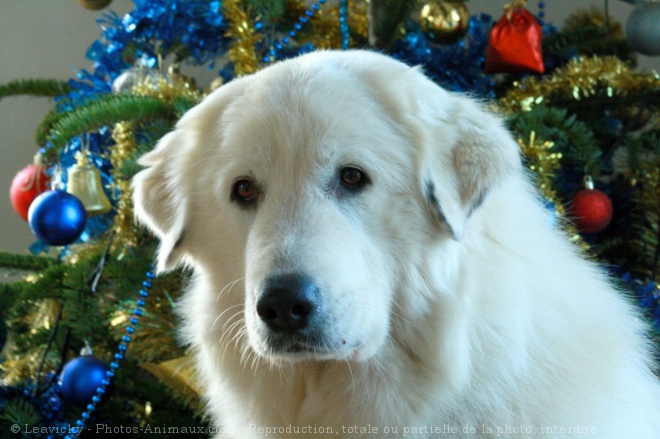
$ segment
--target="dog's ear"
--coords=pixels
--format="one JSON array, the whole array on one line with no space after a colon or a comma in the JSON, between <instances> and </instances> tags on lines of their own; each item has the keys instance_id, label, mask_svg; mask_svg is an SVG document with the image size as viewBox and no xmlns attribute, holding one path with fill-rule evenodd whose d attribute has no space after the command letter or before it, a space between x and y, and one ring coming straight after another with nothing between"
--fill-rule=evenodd
<instances>
[{"instance_id":1,"label":"dog's ear","mask_svg":"<svg viewBox=\"0 0 660 439\"><path fill-rule=\"evenodd\" d=\"M175 268L187 253L188 240L186 236L186 228L191 218L191 193L195 189L182 177L200 160L196 155L199 150L196 145L211 141L219 144L221 118L231 102L245 90L251 78L247 76L232 81L216 90L196 106L185 113L177 123L175 129L163 137L152 151L139 158L138 163L146 168L134 176L132 182L134 209L136 220L144 224L159 237L161 241L157 256L158 264L158 271L166 271Z\"/></svg>"},{"instance_id":2,"label":"dog's ear","mask_svg":"<svg viewBox=\"0 0 660 439\"><path fill-rule=\"evenodd\" d=\"M466 222L472 213L483 202L489 191L521 166L520 149L498 117L485 109L475 100L445 91L424 77L416 93L417 99L415 115L420 152L418 165L421 178L421 188L434 215L454 240L461 240Z\"/></svg>"},{"instance_id":3,"label":"dog's ear","mask_svg":"<svg viewBox=\"0 0 660 439\"><path fill-rule=\"evenodd\" d=\"M184 189L177 180L177 154L182 154L184 149L184 140L181 128L164 135L152 151L139 158L138 163L146 168L133 177L132 183L135 219L148 227L161 241L158 253L158 271L164 271L174 268L181 260L184 255L184 234L188 213L188 202Z\"/></svg>"}]
</instances>

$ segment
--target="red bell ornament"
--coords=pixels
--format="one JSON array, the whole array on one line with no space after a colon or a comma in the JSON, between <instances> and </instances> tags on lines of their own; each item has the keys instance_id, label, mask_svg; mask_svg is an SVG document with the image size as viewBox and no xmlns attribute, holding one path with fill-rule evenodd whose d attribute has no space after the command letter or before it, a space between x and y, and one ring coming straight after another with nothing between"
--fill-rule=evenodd
<instances>
[{"instance_id":1,"label":"red bell ornament","mask_svg":"<svg viewBox=\"0 0 660 439\"><path fill-rule=\"evenodd\" d=\"M580 231L584 233L597 233L606 229L612 220L613 212L613 208L610 199L606 194L599 190L594 188L592 177L587 175L584 180L585 188L577 192L573 197L570 211L572 219Z\"/></svg>"},{"instance_id":2,"label":"red bell ornament","mask_svg":"<svg viewBox=\"0 0 660 439\"><path fill-rule=\"evenodd\" d=\"M540 25L533 15L523 7L527 0L513 0L511 4L505 6L506 12L494 26L491 31L487 48L485 63L485 73L511 73L532 72L543 73L545 69L542 54L542 30Z\"/></svg>"}]
</instances>

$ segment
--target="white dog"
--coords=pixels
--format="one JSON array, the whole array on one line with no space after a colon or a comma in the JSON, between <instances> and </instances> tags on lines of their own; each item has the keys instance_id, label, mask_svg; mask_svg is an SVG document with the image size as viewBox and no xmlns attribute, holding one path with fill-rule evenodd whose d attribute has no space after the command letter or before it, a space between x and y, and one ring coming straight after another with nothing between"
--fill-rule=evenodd
<instances>
[{"instance_id":1,"label":"white dog","mask_svg":"<svg viewBox=\"0 0 660 439\"><path fill-rule=\"evenodd\" d=\"M196 273L181 305L186 337L192 344L210 412L219 428L218 438L307 437L370 438L445 438L526 437L640 439L660 439L660 391L652 369L644 325L598 267L582 258L561 232L554 229L521 164L519 148L497 118L469 99L444 91L416 69L376 53L327 51L301 56L227 83L190 111L139 163L147 167L134 178L136 216L160 237L159 270L170 270L183 261Z\"/></svg>"}]
</instances>

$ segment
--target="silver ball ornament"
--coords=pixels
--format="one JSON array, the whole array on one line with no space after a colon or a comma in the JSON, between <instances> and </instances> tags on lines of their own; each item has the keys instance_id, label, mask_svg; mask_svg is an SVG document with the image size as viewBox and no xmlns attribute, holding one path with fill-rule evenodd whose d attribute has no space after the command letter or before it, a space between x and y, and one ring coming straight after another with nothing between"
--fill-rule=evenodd
<instances>
[{"instance_id":1,"label":"silver ball ornament","mask_svg":"<svg viewBox=\"0 0 660 439\"><path fill-rule=\"evenodd\" d=\"M139 73L134 69L128 69L116 77L112 84L112 92L115 94L126 92L131 92L134 86L138 83L139 79Z\"/></svg>"},{"instance_id":2,"label":"silver ball ornament","mask_svg":"<svg viewBox=\"0 0 660 439\"><path fill-rule=\"evenodd\" d=\"M644 3L636 7L628 18L625 31L628 42L634 50L645 55L653 56L660 55L660 2Z\"/></svg>"}]
</instances>

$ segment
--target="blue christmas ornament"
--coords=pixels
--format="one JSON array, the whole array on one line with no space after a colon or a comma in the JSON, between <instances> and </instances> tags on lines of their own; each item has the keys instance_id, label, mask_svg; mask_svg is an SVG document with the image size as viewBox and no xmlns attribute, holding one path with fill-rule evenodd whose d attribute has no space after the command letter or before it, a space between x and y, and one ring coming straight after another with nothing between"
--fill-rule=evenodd
<instances>
[{"instance_id":1,"label":"blue christmas ornament","mask_svg":"<svg viewBox=\"0 0 660 439\"><path fill-rule=\"evenodd\" d=\"M83 355L68 362L63 369L59 379L59 383L63 397L68 402L80 407L85 407L92 401L92 397L97 394L97 390L107 378L106 374L111 369L106 363L91 355Z\"/></svg>"},{"instance_id":2,"label":"blue christmas ornament","mask_svg":"<svg viewBox=\"0 0 660 439\"><path fill-rule=\"evenodd\" d=\"M61 190L53 190L42 193L30 205L28 216L29 224L34 234L42 241L51 246L67 245L75 241L81 234L85 228L86 220L86 213L82 202L73 195Z\"/></svg>"}]
</instances>

